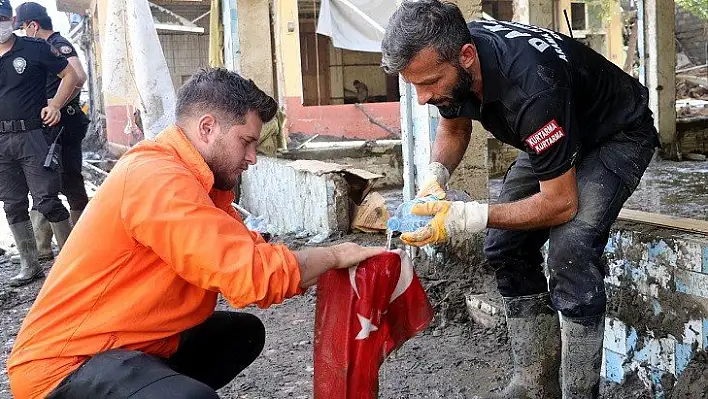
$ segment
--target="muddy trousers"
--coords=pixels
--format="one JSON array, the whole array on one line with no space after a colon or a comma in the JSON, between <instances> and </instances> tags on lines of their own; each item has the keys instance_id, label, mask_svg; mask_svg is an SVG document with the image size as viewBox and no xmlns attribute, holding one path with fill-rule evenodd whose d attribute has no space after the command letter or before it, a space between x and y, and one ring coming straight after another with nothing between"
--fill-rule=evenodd
<instances>
[{"instance_id":1,"label":"muddy trousers","mask_svg":"<svg viewBox=\"0 0 708 399\"><path fill-rule=\"evenodd\" d=\"M568 223L548 229L533 231L514 231L489 229L485 241L485 254L490 264L496 271L498 289L503 297L516 297L540 294L549 291L553 308L564 316L573 318L599 315L605 312L606 302L604 279L605 268L602 257L608 238L610 227L617 217L624 203L637 186L654 153L659 140L650 115L637 128L631 131L618 133L599 147L587 151L576 164L577 184L579 199L577 215ZM522 153L507 173L499 198L499 203L512 202L526 198L539 192L540 187L527 154ZM549 242L547 261L549 276L548 281L543 270L541 248L547 240Z\"/></svg>"},{"instance_id":2,"label":"muddy trousers","mask_svg":"<svg viewBox=\"0 0 708 399\"><path fill-rule=\"evenodd\" d=\"M9 133L0 133L0 199L3 203L7 220L10 225L29 220L29 204L28 193L31 192L37 210L51 222L60 222L69 218L69 213L58 197L61 186L61 171L45 169L43 165L53 137L49 137L50 132L40 129L30 131Z\"/></svg>"},{"instance_id":3,"label":"muddy trousers","mask_svg":"<svg viewBox=\"0 0 708 399\"><path fill-rule=\"evenodd\" d=\"M220 398L215 391L227 384L256 359L264 347L265 329L260 320L251 314L231 312L216 312L202 324L182 333L178 350L168 359L160 358L137 351L118 349L99 354L86 361L81 367L67 377L47 398L53 399L86 398L179 399L207 399Z\"/></svg>"}]
</instances>

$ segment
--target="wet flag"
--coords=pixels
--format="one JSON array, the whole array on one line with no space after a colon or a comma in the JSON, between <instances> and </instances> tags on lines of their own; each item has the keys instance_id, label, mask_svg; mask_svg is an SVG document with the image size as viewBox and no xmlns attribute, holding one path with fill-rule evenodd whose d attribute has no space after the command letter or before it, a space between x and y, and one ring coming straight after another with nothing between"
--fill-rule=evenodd
<instances>
[{"instance_id":1,"label":"wet flag","mask_svg":"<svg viewBox=\"0 0 708 399\"><path fill-rule=\"evenodd\" d=\"M314 399L344 398L355 399L377 398L378 393L378 377L380 365L388 354L426 327L432 319L433 311L426 294L414 272L410 259L403 251L390 251L366 260L357 267L330 271L321 276L317 285L317 295L314 354Z\"/></svg>"}]
</instances>

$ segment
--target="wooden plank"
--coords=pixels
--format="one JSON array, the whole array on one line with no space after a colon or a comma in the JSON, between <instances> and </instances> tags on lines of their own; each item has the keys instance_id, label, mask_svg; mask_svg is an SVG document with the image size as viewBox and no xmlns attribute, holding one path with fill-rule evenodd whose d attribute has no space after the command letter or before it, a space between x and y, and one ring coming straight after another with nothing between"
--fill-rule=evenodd
<instances>
[{"instance_id":1,"label":"wooden plank","mask_svg":"<svg viewBox=\"0 0 708 399\"><path fill-rule=\"evenodd\" d=\"M633 222L645 223L651 225L695 233L704 234L708 234L708 221L695 219L682 218L661 214L640 211L627 209L622 209L618 218L618 220Z\"/></svg>"}]
</instances>

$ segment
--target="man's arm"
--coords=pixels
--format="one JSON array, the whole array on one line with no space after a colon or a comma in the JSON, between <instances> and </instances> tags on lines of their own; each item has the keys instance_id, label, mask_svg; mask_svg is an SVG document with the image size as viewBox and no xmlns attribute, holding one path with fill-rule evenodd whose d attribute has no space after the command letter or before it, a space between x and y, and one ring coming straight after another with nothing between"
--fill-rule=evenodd
<instances>
[{"instance_id":1,"label":"man's arm","mask_svg":"<svg viewBox=\"0 0 708 399\"><path fill-rule=\"evenodd\" d=\"M433 144L431 162L437 162L445 166L449 173L452 174L462 160L470 140L472 131L472 121L468 118L461 117L453 119L440 118L436 133L436 137Z\"/></svg>"},{"instance_id":2,"label":"man's arm","mask_svg":"<svg viewBox=\"0 0 708 399\"><path fill-rule=\"evenodd\" d=\"M204 289L219 292L235 307L244 307L252 303L264 308L300 293L322 273L332 268L351 266L382 251L381 248L364 248L354 244L356 250L335 247L311 249L295 253L282 245L272 245L254 238L243 223L216 207L201 185L185 169L167 163L152 162L149 166L143 163L140 168L150 167L152 172L148 175L136 169L128 172L121 204L121 218L126 229L136 241L149 248L173 268L176 273L187 281Z\"/></svg>"},{"instance_id":3,"label":"man's arm","mask_svg":"<svg viewBox=\"0 0 708 399\"><path fill-rule=\"evenodd\" d=\"M73 97L77 86L79 83L79 78L70 61L66 68L58 74L61 79L56 95L51 99L49 101L49 105L59 109L63 108Z\"/></svg>"},{"instance_id":4,"label":"man's arm","mask_svg":"<svg viewBox=\"0 0 708 399\"><path fill-rule=\"evenodd\" d=\"M518 121L518 130L525 143L533 171L540 183L540 193L515 202L489 206L488 227L516 230L525 230L552 227L568 222L576 215L578 204L578 194L575 165L580 145L578 139L579 133L569 88L557 87L540 94L528 105Z\"/></svg>"},{"instance_id":5,"label":"man's arm","mask_svg":"<svg viewBox=\"0 0 708 399\"><path fill-rule=\"evenodd\" d=\"M577 211L578 203L577 187L575 167L560 176L550 180L540 182L540 192L528 198L514 202L494 205L489 205L488 227L492 228L512 230L531 230L551 227L566 223L574 217Z\"/></svg>"},{"instance_id":6,"label":"man's arm","mask_svg":"<svg viewBox=\"0 0 708 399\"><path fill-rule=\"evenodd\" d=\"M79 94L83 87L87 79L87 76L81 63L79 58L77 56L73 56L66 59L68 60L70 66L71 65L76 73L78 80L74 89L68 101L67 102L74 98Z\"/></svg>"}]
</instances>

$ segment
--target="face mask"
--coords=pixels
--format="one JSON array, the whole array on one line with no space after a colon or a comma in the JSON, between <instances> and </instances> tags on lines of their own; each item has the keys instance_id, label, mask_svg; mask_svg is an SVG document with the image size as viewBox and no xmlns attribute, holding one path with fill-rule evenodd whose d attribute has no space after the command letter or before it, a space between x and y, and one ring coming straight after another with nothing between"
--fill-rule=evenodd
<instances>
[{"instance_id":1,"label":"face mask","mask_svg":"<svg viewBox=\"0 0 708 399\"><path fill-rule=\"evenodd\" d=\"M0 21L0 43L4 43L8 41L11 37L13 33L13 25L12 21Z\"/></svg>"}]
</instances>

